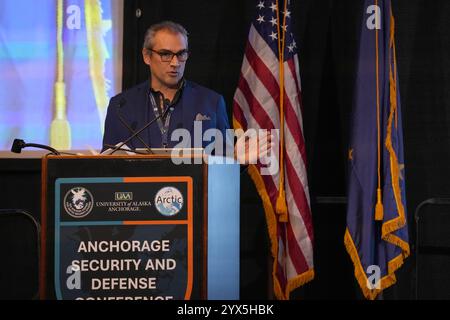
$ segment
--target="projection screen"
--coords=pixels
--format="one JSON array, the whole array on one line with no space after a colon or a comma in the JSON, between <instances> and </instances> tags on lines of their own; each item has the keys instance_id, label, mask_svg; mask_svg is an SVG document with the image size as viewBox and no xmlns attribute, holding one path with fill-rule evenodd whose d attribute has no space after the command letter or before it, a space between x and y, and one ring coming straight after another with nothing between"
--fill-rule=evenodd
<instances>
[{"instance_id":1,"label":"projection screen","mask_svg":"<svg viewBox=\"0 0 450 320\"><path fill-rule=\"evenodd\" d=\"M47 144L62 150L75 150L100 149L105 115L109 99L121 90L122 58L123 0L46 0L33 2L28 0L0 0L0 150L9 150L14 138L20 138L28 142Z\"/></svg>"}]
</instances>

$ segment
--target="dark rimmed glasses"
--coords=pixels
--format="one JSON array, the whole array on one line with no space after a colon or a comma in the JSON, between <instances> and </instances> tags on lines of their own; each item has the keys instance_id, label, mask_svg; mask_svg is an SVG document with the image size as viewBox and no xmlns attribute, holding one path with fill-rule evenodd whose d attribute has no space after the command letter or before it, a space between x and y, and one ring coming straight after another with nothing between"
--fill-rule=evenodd
<instances>
[{"instance_id":1,"label":"dark rimmed glasses","mask_svg":"<svg viewBox=\"0 0 450 320\"><path fill-rule=\"evenodd\" d=\"M178 61L183 62L185 62L189 57L189 51L186 49L179 51L175 53L169 50L162 50L158 51L151 49L146 49L159 55L161 59L162 62L171 62L172 60L175 55L177 56Z\"/></svg>"}]
</instances>

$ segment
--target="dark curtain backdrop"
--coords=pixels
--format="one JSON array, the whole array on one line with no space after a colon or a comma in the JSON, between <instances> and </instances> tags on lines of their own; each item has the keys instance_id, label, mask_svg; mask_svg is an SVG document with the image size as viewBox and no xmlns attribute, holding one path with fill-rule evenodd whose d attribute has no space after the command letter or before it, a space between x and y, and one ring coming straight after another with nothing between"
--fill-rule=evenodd
<instances>
[{"instance_id":1,"label":"dark curtain backdrop","mask_svg":"<svg viewBox=\"0 0 450 320\"><path fill-rule=\"evenodd\" d=\"M315 258L316 280L295 292L294 297L310 299L351 299L362 298L353 276L353 269L343 244L345 225L345 204L326 204L316 200L322 197L346 197L345 185L347 146L362 5L361 0L293 0L292 16L297 41L299 45L304 111L304 133L309 164L308 169L315 233ZM450 195L450 54L449 49L450 41L450 2L446 0L393 0L393 12L396 19L396 37L398 66L403 113L407 198L411 243L413 247L415 235L413 214L419 203L428 198ZM128 88L148 78L148 70L141 60L141 49L145 30L153 23L168 19L181 23L190 32L189 43L191 54L186 70L186 78L213 89L224 95L231 119L232 101L239 75L250 22L254 13L255 1L229 0L126 0L125 5L123 88ZM250 180L245 173L242 177L241 234L241 295L243 299L268 298L267 280L271 277L268 262L268 241L262 205ZM414 252L398 274L398 284L384 293L384 299L410 299L414 297ZM450 286L450 279L445 274L450 266L448 251L447 255L435 254L432 267L424 265L424 284L432 292L439 292L439 283ZM438 220L430 220L426 231L448 237L450 226L441 215ZM426 214L432 218L433 211L427 208ZM449 296L448 289L440 294Z\"/></svg>"}]
</instances>

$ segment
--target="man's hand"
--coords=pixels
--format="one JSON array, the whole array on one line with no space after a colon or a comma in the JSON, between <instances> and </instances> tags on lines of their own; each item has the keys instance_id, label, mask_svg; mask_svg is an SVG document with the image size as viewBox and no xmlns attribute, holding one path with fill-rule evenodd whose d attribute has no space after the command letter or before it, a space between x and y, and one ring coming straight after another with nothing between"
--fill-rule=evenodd
<instances>
[{"instance_id":1,"label":"man's hand","mask_svg":"<svg viewBox=\"0 0 450 320\"><path fill-rule=\"evenodd\" d=\"M273 140L274 139L269 130L261 130L258 135L255 130L247 130L244 134L241 129L240 136L238 133L238 138L234 148L235 152L235 159L241 164L246 165L251 164L255 164L263 157L267 156L273 145L274 145Z\"/></svg>"}]
</instances>

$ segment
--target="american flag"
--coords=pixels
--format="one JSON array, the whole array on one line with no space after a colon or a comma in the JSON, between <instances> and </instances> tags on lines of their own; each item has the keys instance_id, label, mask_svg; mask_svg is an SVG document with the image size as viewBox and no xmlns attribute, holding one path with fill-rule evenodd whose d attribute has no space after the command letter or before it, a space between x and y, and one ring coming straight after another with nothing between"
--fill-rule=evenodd
<instances>
[{"instance_id":1,"label":"american flag","mask_svg":"<svg viewBox=\"0 0 450 320\"><path fill-rule=\"evenodd\" d=\"M233 121L235 129L240 128L246 130L250 128L270 130L284 128L280 148L281 171L274 175L261 175L261 164L251 165L249 171L263 201L271 244L271 252L274 259L273 272L274 293L278 299L288 299L291 291L314 278L313 259L313 230L306 167L306 155L302 122L301 89L297 48L291 26L292 15L289 0L285 4L278 1L258 1L256 3L256 15L251 25L237 89L235 93L233 107ZM275 211L280 189L280 180L284 189L287 208L287 222ZM280 123L281 114L284 115L284 124Z\"/></svg>"}]
</instances>

